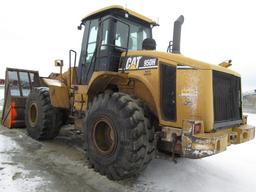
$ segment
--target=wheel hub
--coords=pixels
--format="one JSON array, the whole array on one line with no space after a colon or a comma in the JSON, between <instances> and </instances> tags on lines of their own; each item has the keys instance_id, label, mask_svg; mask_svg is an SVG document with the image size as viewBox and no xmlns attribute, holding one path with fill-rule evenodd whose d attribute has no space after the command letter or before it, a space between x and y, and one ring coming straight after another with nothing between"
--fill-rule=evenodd
<instances>
[{"instance_id":1,"label":"wheel hub","mask_svg":"<svg viewBox=\"0 0 256 192\"><path fill-rule=\"evenodd\" d=\"M29 122L32 127L33 127L37 124L38 118L38 108L36 104L37 103L32 103L30 106L28 115L29 117Z\"/></svg>"},{"instance_id":2,"label":"wheel hub","mask_svg":"<svg viewBox=\"0 0 256 192\"><path fill-rule=\"evenodd\" d=\"M110 119L104 117L96 121L93 127L93 134L92 136L93 142L98 152L103 155L111 155L115 151L117 144L117 139L116 132L114 128Z\"/></svg>"}]
</instances>

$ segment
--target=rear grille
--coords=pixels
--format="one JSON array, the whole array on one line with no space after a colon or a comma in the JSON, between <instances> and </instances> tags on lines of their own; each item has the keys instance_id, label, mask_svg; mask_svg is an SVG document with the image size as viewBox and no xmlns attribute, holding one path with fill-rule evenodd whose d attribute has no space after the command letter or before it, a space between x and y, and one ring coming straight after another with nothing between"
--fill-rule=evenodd
<instances>
[{"instance_id":1,"label":"rear grille","mask_svg":"<svg viewBox=\"0 0 256 192\"><path fill-rule=\"evenodd\" d=\"M231 126L236 125L241 123L242 116L241 105L241 83L240 78L233 75L221 72L215 71L213 71L213 79L214 113L214 126L215 128L219 128Z\"/></svg>"}]
</instances>

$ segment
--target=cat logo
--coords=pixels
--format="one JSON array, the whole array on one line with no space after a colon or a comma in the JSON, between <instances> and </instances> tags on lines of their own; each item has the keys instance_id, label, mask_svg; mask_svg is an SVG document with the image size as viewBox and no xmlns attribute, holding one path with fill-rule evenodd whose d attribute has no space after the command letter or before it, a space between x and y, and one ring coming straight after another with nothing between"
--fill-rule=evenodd
<instances>
[{"instance_id":1,"label":"cat logo","mask_svg":"<svg viewBox=\"0 0 256 192\"><path fill-rule=\"evenodd\" d=\"M126 68L128 70L134 70L139 68L139 64L140 60L142 57L143 56L139 56L137 57L131 57L127 58L126 65L125 69Z\"/></svg>"},{"instance_id":2,"label":"cat logo","mask_svg":"<svg viewBox=\"0 0 256 192\"><path fill-rule=\"evenodd\" d=\"M117 70L122 70L122 66L124 66L124 69L128 71L131 70L140 70L151 69L155 69L159 66L157 65L158 61L157 58L145 56L130 56L125 58L124 58L120 64L119 69Z\"/></svg>"}]
</instances>

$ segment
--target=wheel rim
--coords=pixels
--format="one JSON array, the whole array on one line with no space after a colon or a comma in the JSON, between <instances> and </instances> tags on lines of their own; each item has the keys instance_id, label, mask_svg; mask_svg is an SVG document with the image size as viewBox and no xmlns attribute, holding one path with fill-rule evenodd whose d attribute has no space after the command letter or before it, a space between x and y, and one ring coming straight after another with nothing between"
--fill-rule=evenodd
<instances>
[{"instance_id":1,"label":"wheel rim","mask_svg":"<svg viewBox=\"0 0 256 192\"><path fill-rule=\"evenodd\" d=\"M37 124L38 118L38 108L36 104L37 103L33 103L30 105L29 112L29 116L28 114L29 118L29 122L32 127L33 127Z\"/></svg>"},{"instance_id":2,"label":"wheel rim","mask_svg":"<svg viewBox=\"0 0 256 192\"><path fill-rule=\"evenodd\" d=\"M98 153L99 153L102 155L107 156L113 154L116 149L117 143L117 136L116 131L112 124L111 120L105 117L96 121L93 127L93 132L92 139L95 147Z\"/></svg>"}]
</instances>

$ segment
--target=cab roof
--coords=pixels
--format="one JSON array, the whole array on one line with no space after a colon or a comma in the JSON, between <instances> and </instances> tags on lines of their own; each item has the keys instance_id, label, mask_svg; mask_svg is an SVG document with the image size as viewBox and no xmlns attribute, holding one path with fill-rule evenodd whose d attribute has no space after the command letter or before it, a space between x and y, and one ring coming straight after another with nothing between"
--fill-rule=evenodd
<instances>
[{"instance_id":1,"label":"cab roof","mask_svg":"<svg viewBox=\"0 0 256 192\"><path fill-rule=\"evenodd\" d=\"M109 14L117 14L124 13L122 14L128 13L129 15L134 17L147 23L154 25L154 26L158 24L157 23L149 18L142 15L136 12L118 5L114 5L112 6L106 7L98 10L94 12L93 12L82 19L82 21L91 20L89 19L97 18L97 17Z\"/></svg>"}]
</instances>

